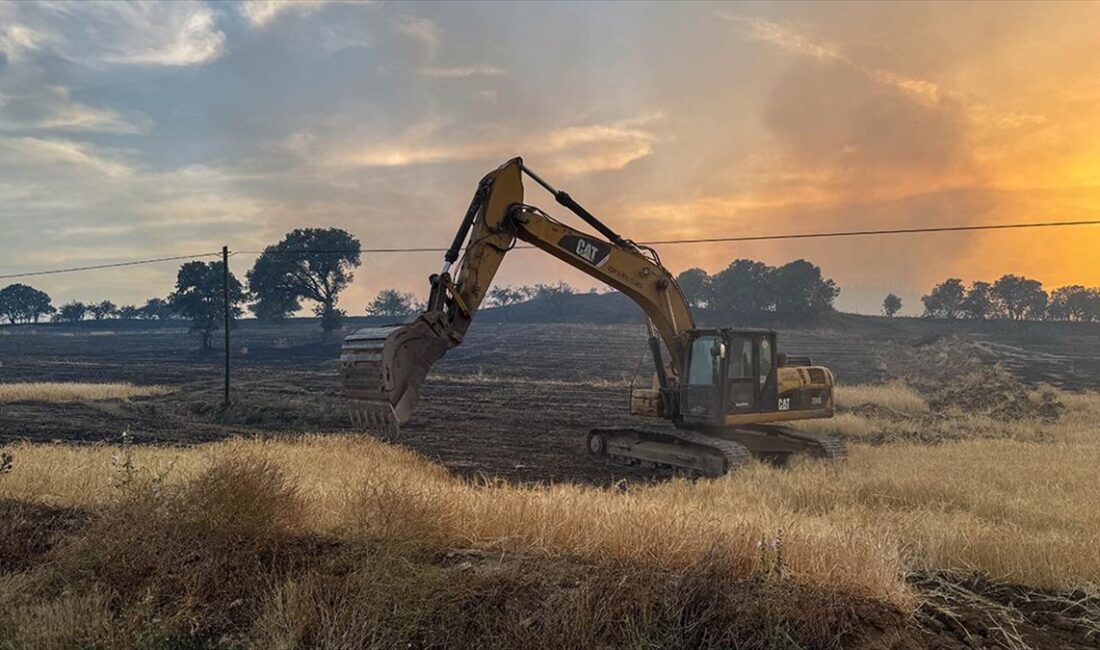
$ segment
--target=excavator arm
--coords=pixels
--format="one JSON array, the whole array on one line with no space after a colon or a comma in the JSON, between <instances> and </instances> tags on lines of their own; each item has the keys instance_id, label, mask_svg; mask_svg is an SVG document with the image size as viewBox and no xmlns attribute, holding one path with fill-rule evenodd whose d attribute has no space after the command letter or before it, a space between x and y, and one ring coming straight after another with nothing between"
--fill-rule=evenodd
<instances>
[{"instance_id":1,"label":"excavator arm","mask_svg":"<svg viewBox=\"0 0 1100 650\"><path fill-rule=\"evenodd\" d=\"M564 193L552 187L515 157L482 179L445 258L442 272L431 276L431 288L426 310L413 323L387 328L367 328L348 336L340 359L346 394L361 401L355 417L367 428L392 432L409 419L418 398L419 388L432 364L450 348L459 345L486 296L503 259L521 240L629 296L643 310L651 327L651 345L658 377L664 389L675 383L685 355L686 332L695 328L690 307L671 273L661 265L656 253L621 237ZM541 210L525 203L522 175L526 174L548 190L561 203L603 236L596 237L559 222ZM672 377L668 377L654 330L667 350ZM459 270L452 276L451 270L457 261Z\"/></svg>"}]
</instances>

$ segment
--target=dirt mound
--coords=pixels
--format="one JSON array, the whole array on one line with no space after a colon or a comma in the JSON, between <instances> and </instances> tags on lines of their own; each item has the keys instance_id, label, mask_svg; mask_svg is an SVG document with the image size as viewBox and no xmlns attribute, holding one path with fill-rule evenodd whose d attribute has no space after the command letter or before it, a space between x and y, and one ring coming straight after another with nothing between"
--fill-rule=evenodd
<instances>
[{"instance_id":1,"label":"dirt mound","mask_svg":"<svg viewBox=\"0 0 1100 650\"><path fill-rule=\"evenodd\" d=\"M979 345L953 337L948 337L917 347L899 347L880 357L880 367L886 376L904 381L925 395L933 412L957 415L975 414L1006 421L1036 418L1048 421L1057 420L1064 408L1053 389L1043 386L1036 388L1030 387L999 364L990 364L983 361Z\"/></svg>"}]
</instances>

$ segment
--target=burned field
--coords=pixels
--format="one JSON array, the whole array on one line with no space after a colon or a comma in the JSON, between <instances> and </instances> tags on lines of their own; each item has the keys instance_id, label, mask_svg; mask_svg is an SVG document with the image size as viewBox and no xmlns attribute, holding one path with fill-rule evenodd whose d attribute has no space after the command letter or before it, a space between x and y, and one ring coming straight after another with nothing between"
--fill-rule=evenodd
<instances>
[{"instance_id":1,"label":"burned field","mask_svg":"<svg viewBox=\"0 0 1100 650\"><path fill-rule=\"evenodd\" d=\"M233 436L285 436L316 432L352 432L337 378L338 339L322 342L309 321L269 327L247 322L233 334L232 408L222 409L221 352L196 353L194 339L180 325L131 329L112 324L74 328L47 327L0 330L0 382L119 382L169 387L165 394L118 400L8 402L0 406L0 441L111 442L128 430L137 442L187 444L220 440ZM481 323L473 328L465 343L440 360L425 385L415 418L402 434L400 443L465 476L499 476L526 481L583 481L605 484L637 473L625 468L595 468L584 455L584 435L592 427L659 426L627 415L630 382L649 383L651 372L642 327L631 325ZM1094 327L1054 324L1040 331L1032 324L965 331L947 339L935 324L918 321L854 318L815 329L780 330L781 350L812 355L815 362L832 368L843 385L864 384L921 373L913 364L914 350L939 341L940 355L965 354L951 349L958 344L987 364L999 363L1030 386L1042 382L1076 391L1100 385L1100 341Z\"/></svg>"},{"instance_id":2,"label":"burned field","mask_svg":"<svg viewBox=\"0 0 1100 650\"><path fill-rule=\"evenodd\" d=\"M154 616L162 639L256 646L344 646L515 645L534 638L547 645L809 647L1095 647L1100 637L1100 562L1095 554L1098 440L1096 328L1055 326L1046 330L964 327L947 338L931 322L854 319L818 329L781 331L781 348L837 370L841 411L834 420L812 423L848 438L852 456L840 467L809 463L779 469L761 465L716 481L689 482L650 471L592 464L585 454L584 435L590 427L636 424L626 413L629 383L650 380L641 326L482 323L437 365L425 386L421 408L395 447L362 437L349 427L335 372L339 343L319 341L309 322L262 328L248 322L234 333L232 406L222 409L219 354L199 355L183 328L8 329L0 337L0 378L30 393L0 404L0 444L14 456L14 470L0 477L0 513L15 524L0 543L0 637L33 647L70 643L141 648ZM75 384L117 382L118 398L72 399ZM257 589L229 589L213 577L228 569ZM240 563L235 549L251 549L260 564ZM29 382L67 382L65 394ZM132 434L133 449L117 445L124 430ZM178 538L194 546L182 554Z\"/></svg>"}]
</instances>

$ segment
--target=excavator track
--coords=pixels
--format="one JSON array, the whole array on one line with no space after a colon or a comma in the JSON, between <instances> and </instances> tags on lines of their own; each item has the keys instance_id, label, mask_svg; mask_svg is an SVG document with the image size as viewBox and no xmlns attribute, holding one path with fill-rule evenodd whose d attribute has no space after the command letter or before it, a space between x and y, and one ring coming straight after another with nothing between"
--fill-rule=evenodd
<instances>
[{"instance_id":1,"label":"excavator track","mask_svg":"<svg viewBox=\"0 0 1100 650\"><path fill-rule=\"evenodd\" d=\"M746 425L731 430L723 435L748 447L755 456L776 460L784 460L792 454L803 454L818 458L834 461L847 459L847 445L844 439L833 435L804 431L781 425Z\"/></svg>"},{"instance_id":2,"label":"excavator track","mask_svg":"<svg viewBox=\"0 0 1100 650\"><path fill-rule=\"evenodd\" d=\"M717 477L735 470L751 461L753 457L749 449L738 442L685 430L661 433L634 429L593 429L588 436L588 452L595 458L625 464L638 464L653 466L662 466L701 474L708 477Z\"/></svg>"}]
</instances>

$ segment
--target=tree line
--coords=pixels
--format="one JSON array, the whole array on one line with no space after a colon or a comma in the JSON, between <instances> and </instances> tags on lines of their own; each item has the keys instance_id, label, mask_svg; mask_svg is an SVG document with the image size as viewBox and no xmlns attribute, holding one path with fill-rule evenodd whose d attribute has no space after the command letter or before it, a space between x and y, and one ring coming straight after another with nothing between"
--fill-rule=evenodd
<instances>
[{"instance_id":1,"label":"tree line","mask_svg":"<svg viewBox=\"0 0 1100 650\"><path fill-rule=\"evenodd\" d=\"M1040 281L1017 275L1006 274L994 282L974 281L968 287L960 278L950 278L937 285L921 299L924 306L924 316L929 318L991 320L996 319L1019 320L1048 320L1093 322L1100 321L1100 288L1089 288L1079 285L1064 286L1048 293Z\"/></svg>"},{"instance_id":2,"label":"tree line","mask_svg":"<svg viewBox=\"0 0 1100 650\"><path fill-rule=\"evenodd\" d=\"M679 274L676 279L692 307L713 309L721 312L747 315L774 314L784 316L812 316L832 311L841 288L831 279L824 277L819 267L804 259L799 259L777 267L749 259L735 259L724 269L712 275L699 268L691 268Z\"/></svg>"},{"instance_id":3,"label":"tree line","mask_svg":"<svg viewBox=\"0 0 1100 650\"><path fill-rule=\"evenodd\" d=\"M491 288L485 298L485 306L502 307L532 301L560 302L564 297L577 293L577 289L565 281L552 284L537 283L532 285L499 285ZM390 317L402 317L422 312L426 307L424 302L419 300L414 294L391 289L384 289L377 294L367 306L366 313L371 316Z\"/></svg>"},{"instance_id":4,"label":"tree line","mask_svg":"<svg viewBox=\"0 0 1100 650\"><path fill-rule=\"evenodd\" d=\"M241 317L245 302L257 319L278 323L301 309L303 302L311 302L326 336L341 325L346 312L336 307L340 292L349 285L353 277L352 269L360 265L360 242L346 231L335 228L306 228L287 233L281 241L264 249L246 276L247 286L232 273L228 273L228 293L231 322ZM88 319L100 321L111 318L160 320L185 319L200 337L203 348L209 348L214 333L223 326L225 311L223 288L224 269L222 262L191 261L182 264L178 271L174 290L165 298L151 298L142 306L127 305L120 307L108 300L88 303L72 301L56 309L47 293L24 284L12 284L0 290L0 317L11 324L40 322L46 316L57 322L75 323Z\"/></svg>"},{"instance_id":5,"label":"tree line","mask_svg":"<svg viewBox=\"0 0 1100 650\"><path fill-rule=\"evenodd\" d=\"M288 232L281 241L264 249L245 277L244 284L232 272L228 273L231 322L240 317L244 303L258 320L273 323L282 321L303 308L303 303L311 303L325 336L341 326L346 313L337 306L339 295L353 280L352 270L360 265L360 241L338 228L307 228ZM110 301L85 303L74 301L55 309L46 293L21 283L0 290L0 317L11 323L36 323L48 315L60 323L114 318L159 320L186 319L206 349L224 322L223 262L190 261L179 267L174 291L165 298L151 298L142 306L128 305L119 307ZM738 259L713 276L696 267L680 274L677 279L691 305L738 313L815 314L831 310L839 289L833 281L823 277L818 267L802 259L775 268L753 260ZM494 286L485 298L489 306L506 306L531 301L559 302L577 290L566 283ZM386 288L365 307L368 315L399 317L421 312L425 306L414 295Z\"/></svg>"}]
</instances>

